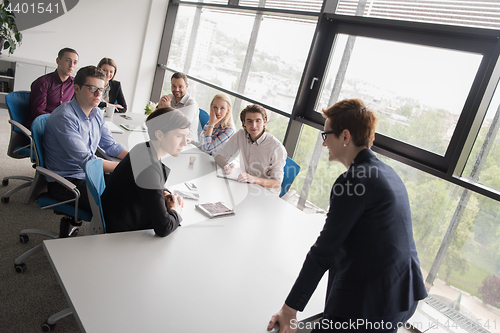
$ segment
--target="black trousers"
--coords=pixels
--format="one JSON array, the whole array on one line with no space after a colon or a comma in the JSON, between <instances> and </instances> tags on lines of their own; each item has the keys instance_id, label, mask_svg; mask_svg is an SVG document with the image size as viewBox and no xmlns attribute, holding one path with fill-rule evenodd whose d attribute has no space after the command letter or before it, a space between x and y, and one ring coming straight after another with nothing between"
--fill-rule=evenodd
<instances>
[{"instance_id":1,"label":"black trousers","mask_svg":"<svg viewBox=\"0 0 500 333\"><path fill-rule=\"evenodd\" d=\"M396 333L399 327L405 324L407 321L414 313L418 304L417 300L408 311L402 312L392 316L368 319L346 318L335 317L327 314L324 314L311 333L328 332L337 332L344 331L354 333Z\"/></svg>"},{"instance_id":2,"label":"black trousers","mask_svg":"<svg viewBox=\"0 0 500 333\"><path fill-rule=\"evenodd\" d=\"M68 177L64 179L66 179L75 185L79 191L80 195L78 204L79 208L81 208L90 211L91 209L85 179L79 179ZM57 182L48 182L47 188L50 195L55 199L61 201L69 200L74 198L74 194L69 190L62 185ZM105 184L111 175L112 174L104 174ZM75 203L70 203L73 205Z\"/></svg>"}]
</instances>

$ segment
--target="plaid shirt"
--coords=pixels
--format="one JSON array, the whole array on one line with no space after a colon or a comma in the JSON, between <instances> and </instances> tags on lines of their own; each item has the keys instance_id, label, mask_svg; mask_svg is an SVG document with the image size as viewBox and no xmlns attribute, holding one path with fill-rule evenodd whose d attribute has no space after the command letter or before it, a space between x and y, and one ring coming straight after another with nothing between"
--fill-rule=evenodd
<instances>
[{"instance_id":1,"label":"plaid shirt","mask_svg":"<svg viewBox=\"0 0 500 333\"><path fill-rule=\"evenodd\" d=\"M200 149L212 155L232 136L235 132L234 128L230 127L223 127L225 128L219 126L214 128L211 136L205 136L205 132L207 128L207 125L205 125L200 135Z\"/></svg>"}]
</instances>

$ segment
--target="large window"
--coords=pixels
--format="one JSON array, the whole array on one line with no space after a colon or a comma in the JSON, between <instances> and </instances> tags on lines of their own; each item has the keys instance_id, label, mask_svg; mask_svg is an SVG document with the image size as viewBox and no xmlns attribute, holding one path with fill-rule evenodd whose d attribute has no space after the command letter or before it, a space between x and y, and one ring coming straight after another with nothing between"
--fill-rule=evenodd
<instances>
[{"instance_id":1,"label":"large window","mask_svg":"<svg viewBox=\"0 0 500 333\"><path fill-rule=\"evenodd\" d=\"M311 19L289 18L267 15L229 12L207 8L187 7L180 6L178 13L168 59L167 67L185 72L216 85L259 101L287 113L291 112L317 20Z\"/></svg>"},{"instance_id":2,"label":"large window","mask_svg":"<svg viewBox=\"0 0 500 333\"><path fill-rule=\"evenodd\" d=\"M482 55L370 38L350 36L338 34L330 58L329 67L316 109L320 111L345 98L360 98L374 110L378 112L379 120L378 133L400 140L440 155L444 155L461 113L481 61Z\"/></svg>"}]
</instances>

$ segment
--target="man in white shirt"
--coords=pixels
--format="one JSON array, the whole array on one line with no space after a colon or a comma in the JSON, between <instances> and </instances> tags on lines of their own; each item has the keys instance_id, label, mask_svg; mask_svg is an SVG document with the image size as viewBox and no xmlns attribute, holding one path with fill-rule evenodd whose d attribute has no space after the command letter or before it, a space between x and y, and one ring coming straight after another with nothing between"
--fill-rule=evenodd
<instances>
[{"instance_id":1,"label":"man in white shirt","mask_svg":"<svg viewBox=\"0 0 500 333\"><path fill-rule=\"evenodd\" d=\"M189 141L195 142L198 141L199 112L199 108L196 102L187 91L189 85L187 82L187 77L184 73L176 72L171 76L171 94L162 96L158 104L157 108L170 107L178 109L186 115L191 123L188 137Z\"/></svg>"},{"instance_id":2,"label":"man in white shirt","mask_svg":"<svg viewBox=\"0 0 500 333\"><path fill-rule=\"evenodd\" d=\"M240 114L240 118L243 127L226 142L222 148L217 151L215 159L219 166L223 168L226 174L230 174L235 165L231 164L227 164L230 158L240 152L240 166L245 172L238 175L238 181L258 184L268 189L274 193L279 194L282 180L284 175L284 168L286 161L287 154L285 149L281 142L272 135L268 133L265 127L267 120L267 114L265 109L258 105L253 104L246 107Z\"/></svg>"}]
</instances>

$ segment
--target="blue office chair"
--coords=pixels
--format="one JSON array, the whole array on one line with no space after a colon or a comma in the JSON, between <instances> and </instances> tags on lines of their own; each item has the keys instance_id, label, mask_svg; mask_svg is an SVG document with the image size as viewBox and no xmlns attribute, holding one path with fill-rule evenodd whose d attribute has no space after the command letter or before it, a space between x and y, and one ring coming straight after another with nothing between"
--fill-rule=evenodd
<instances>
[{"instance_id":1,"label":"blue office chair","mask_svg":"<svg viewBox=\"0 0 500 333\"><path fill-rule=\"evenodd\" d=\"M199 111L199 123L200 127L198 132L201 133L201 132L208 121L209 119L209 114L204 110L200 108Z\"/></svg>"},{"instance_id":2,"label":"blue office chair","mask_svg":"<svg viewBox=\"0 0 500 333\"><path fill-rule=\"evenodd\" d=\"M101 159L92 159L87 162L85 166L85 178L87 186L90 204L92 209L93 215L92 220L89 227L88 227L86 235L103 234L106 230L103 213L102 211L101 196L105 188L105 184L103 168L103 164ZM43 332L49 332L54 329L57 321L73 313L72 312L71 308L67 308L49 317L41 326Z\"/></svg>"},{"instance_id":3,"label":"blue office chair","mask_svg":"<svg viewBox=\"0 0 500 333\"><path fill-rule=\"evenodd\" d=\"M31 132L23 124L29 109L29 105L30 91L16 91L5 96L5 101L9 112L11 128L11 134L8 148L7 155L13 158L20 159L31 157ZM3 178L2 183L3 186L7 186L10 179L23 180L25 182L4 194L1 198L1 203L8 203L10 196L18 191L31 185L33 178L24 176L9 176Z\"/></svg>"},{"instance_id":4,"label":"blue office chair","mask_svg":"<svg viewBox=\"0 0 500 333\"><path fill-rule=\"evenodd\" d=\"M59 238L71 236L75 236L78 231L78 226L81 225L81 221L91 221L92 217L92 213L86 210L78 208L78 202L80 194L75 185L57 174L49 170L44 167L43 135L45 127L45 123L49 114L39 116L33 121L32 128L32 142L36 166L36 173L28 194L28 201L36 200L36 201L42 209L52 209L57 215L63 215L60 222L60 227L59 234L49 231L34 229L25 229L20 232L20 243L26 243L30 240L28 234L38 234L47 236L53 238ZM67 201L61 202L51 197L46 191L46 177L50 178L58 182L64 186L74 194L75 198ZM26 270L25 259L42 250L42 243L23 254L14 261L16 272L21 273ZM70 226L72 226L71 230L68 232ZM74 202L74 206L69 203Z\"/></svg>"},{"instance_id":5,"label":"blue office chair","mask_svg":"<svg viewBox=\"0 0 500 333\"><path fill-rule=\"evenodd\" d=\"M106 228L102 209L101 196L105 189L105 184L103 168L103 163L101 159L92 159L87 162L85 166L85 176L88 192L90 205L92 210L92 215L93 215L91 223L87 230L87 234L102 234L106 232Z\"/></svg>"},{"instance_id":6,"label":"blue office chair","mask_svg":"<svg viewBox=\"0 0 500 333\"><path fill-rule=\"evenodd\" d=\"M279 195L279 197L283 197L287 192L292 184L294 180L300 171L300 166L294 161L289 157L287 157L285 166L284 167L284 176L281 187L281 191Z\"/></svg>"}]
</instances>

